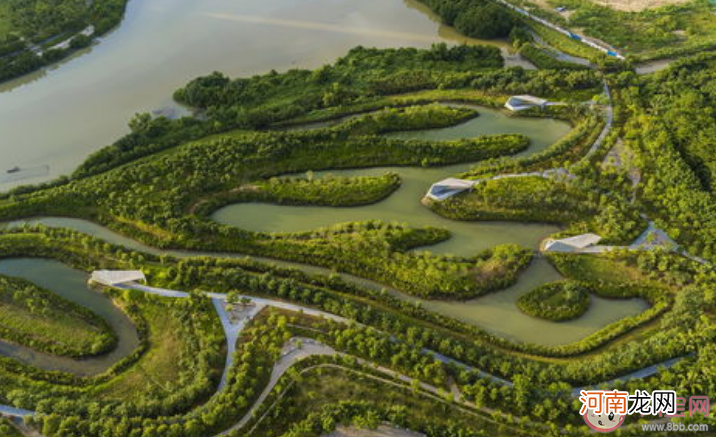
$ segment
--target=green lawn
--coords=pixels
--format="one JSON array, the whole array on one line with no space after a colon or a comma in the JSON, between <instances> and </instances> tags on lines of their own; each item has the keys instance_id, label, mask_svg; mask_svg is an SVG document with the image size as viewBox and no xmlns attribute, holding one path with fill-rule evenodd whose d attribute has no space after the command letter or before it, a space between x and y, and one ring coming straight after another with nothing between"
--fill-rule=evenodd
<instances>
[{"instance_id":1,"label":"green lawn","mask_svg":"<svg viewBox=\"0 0 716 437\"><path fill-rule=\"evenodd\" d=\"M148 341L150 349L136 364L116 378L96 390L95 394L101 398L110 399L129 400L134 399L140 394L159 398L173 393L181 386L182 382L191 379L187 374L187 369L183 367L187 363L187 359L193 363L193 357L189 356L190 344L191 339L182 325L181 319L162 303L149 301L141 303L141 315L148 327ZM208 333L215 333L221 329L218 318L212 315L205 327ZM194 333L191 335L206 335L201 333ZM220 372L221 368L216 367L215 371Z\"/></svg>"}]
</instances>

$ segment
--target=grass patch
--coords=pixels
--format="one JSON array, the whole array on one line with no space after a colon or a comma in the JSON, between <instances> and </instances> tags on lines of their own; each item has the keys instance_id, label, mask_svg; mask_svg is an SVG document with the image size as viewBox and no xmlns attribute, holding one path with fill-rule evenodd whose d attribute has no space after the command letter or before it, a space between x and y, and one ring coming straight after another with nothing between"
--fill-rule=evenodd
<instances>
[{"instance_id":1,"label":"grass patch","mask_svg":"<svg viewBox=\"0 0 716 437\"><path fill-rule=\"evenodd\" d=\"M183 326L184 322L172 310L167 308L168 300L162 299L158 301L146 301L140 305L140 314L147 324L149 349L136 364L114 379L95 390L95 395L103 399L134 400L140 392L143 397L160 398L174 394L184 384L192 380L187 374L187 362L191 339L185 338L188 334ZM210 324L205 322L202 327L209 332L220 330L218 317L213 316ZM220 373L222 368L216 367L215 372ZM203 335L196 332L192 335Z\"/></svg>"},{"instance_id":2,"label":"grass patch","mask_svg":"<svg viewBox=\"0 0 716 437\"><path fill-rule=\"evenodd\" d=\"M637 267L627 265L625 262L601 256L591 255L573 255L566 256L559 256L559 262L552 262L561 274L566 277L588 282L616 284L635 282L651 282L639 270ZM555 256L550 256L551 259L556 259Z\"/></svg>"},{"instance_id":3,"label":"grass patch","mask_svg":"<svg viewBox=\"0 0 716 437\"><path fill-rule=\"evenodd\" d=\"M58 355L78 357L96 355L107 352L116 346L117 338L106 322L85 308L64 299L49 291L42 289L27 281L18 278L0 277L0 338L41 351Z\"/></svg>"},{"instance_id":4,"label":"grass patch","mask_svg":"<svg viewBox=\"0 0 716 437\"><path fill-rule=\"evenodd\" d=\"M6 38L12 29L11 19L9 5L3 2L0 5L0 39Z\"/></svg>"},{"instance_id":5,"label":"grass patch","mask_svg":"<svg viewBox=\"0 0 716 437\"><path fill-rule=\"evenodd\" d=\"M367 401L382 411L397 407L405 415L403 423L416 428L428 418L432 425L443 425L449 422L459 427L485 430L486 435L497 436L515 435L503 431L485 419L464 412L447 403L436 401L416 393L408 387L402 389L340 368L317 368L304 373L287 393L283 400L270 411L264 420L249 436L273 437L283 435L294 424L304 419L309 412L318 412L323 408L344 401Z\"/></svg>"}]
</instances>

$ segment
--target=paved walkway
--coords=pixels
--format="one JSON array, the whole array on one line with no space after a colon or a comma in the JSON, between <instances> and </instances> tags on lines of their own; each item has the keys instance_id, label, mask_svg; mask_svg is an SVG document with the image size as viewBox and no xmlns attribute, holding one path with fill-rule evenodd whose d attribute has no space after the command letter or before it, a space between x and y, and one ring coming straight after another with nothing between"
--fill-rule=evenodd
<instances>
[{"instance_id":1,"label":"paved walkway","mask_svg":"<svg viewBox=\"0 0 716 437\"><path fill-rule=\"evenodd\" d=\"M612 47L606 45L606 44L594 41L548 21L529 12L505 0L497 0L498 2L522 15L531 19L570 38L620 60L626 59Z\"/></svg>"},{"instance_id":2,"label":"paved walkway","mask_svg":"<svg viewBox=\"0 0 716 437\"><path fill-rule=\"evenodd\" d=\"M22 418L26 418L36 414L32 411L26 410L9 406L0 405L0 416L11 417Z\"/></svg>"},{"instance_id":3,"label":"paved walkway","mask_svg":"<svg viewBox=\"0 0 716 437\"><path fill-rule=\"evenodd\" d=\"M227 375L233 364L233 357L236 347L236 342L241 332L251 319L266 306L280 308L346 323L355 323L348 319L318 310L269 299L246 296L241 296L250 300L255 305L237 324L232 323L230 316L225 309L226 295L218 293L206 293L210 298L220 318L228 343L227 361L217 394L226 387ZM315 340L307 338L292 338L284 347L280 358L275 364L268 384L259 397L242 419L233 426L217 436L224 436L243 427L253 416L263 403L283 375L298 361L316 355L349 355L341 353ZM512 382L488 373L462 362L427 349L422 349L423 353L430 354L443 363L460 366L467 370L479 372L482 376L510 386ZM120 288L133 289L165 297L188 298L190 293L154 287L136 283L129 283ZM670 367L682 358L679 358L648 367L608 382L607 384L617 380L641 378L653 375L662 367ZM369 366L379 372L409 384L413 382L413 378L354 356L360 365ZM0 405L0 415L25 419L35 414L34 412L13 407ZM420 388L432 394L440 400L443 391L432 385L420 382ZM455 399L459 404L491 414L492 410L480 408L460 398Z\"/></svg>"},{"instance_id":4,"label":"paved walkway","mask_svg":"<svg viewBox=\"0 0 716 437\"><path fill-rule=\"evenodd\" d=\"M605 125L602 131L597 139L591 147L583 159L587 159L597 152L603 143L610 132L612 128L614 115L611 92L606 80L604 80L604 87L603 85L604 92L608 99L608 104L606 108L606 120Z\"/></svg>"},{"instance_id":5,"label":"paved walkway","mask_svg":"<svg viewBox=\"0 0 716 437\"><path fill-rule=\"evenodd\" d=\"M673 367L686 357L677 357L639 370L602 383L586 387L575 387L572 393L573 396L579 396L581 390L596 388L598 386L610 386L619 381L627 381L635 379L643 379L655 375L662 369L667 369Z\"/></svg>"},{"instance_id":6,"label":"paved walkway","mask_svg":"<svg viewBox=\"0 0 716 437\"><path fill-rule=\"evenodd\" d=\"M234 323L225 308L227 303L224 299L212 298L212 302L220 318L227 342L227 347L226 360L218 390L219 392L224 390L227 384L228 374L233 367L235 351L240 334L246 326L264 307L264 305L257 304L247 307L245 311L241 314L241 318L238 322Z\"/></svg>"},{"instance_id":7,"label":"paved walkway","mask_svg":"<svg viewBox=\"0 0 716 437\"><path fill-rule=\"evenodd\" d=\"M335 350L323 344L311 339L293 338L286 343L282 351L280 359L274 365L269 382L264 389L256 401L242 418L230 428L217 435L224 436L244 427L248 421L252 419L256 412L263 404L265 400L279 381L282 376L296 363L311 356L334 355L338 354Z\"/></svg>"}]
</instances>

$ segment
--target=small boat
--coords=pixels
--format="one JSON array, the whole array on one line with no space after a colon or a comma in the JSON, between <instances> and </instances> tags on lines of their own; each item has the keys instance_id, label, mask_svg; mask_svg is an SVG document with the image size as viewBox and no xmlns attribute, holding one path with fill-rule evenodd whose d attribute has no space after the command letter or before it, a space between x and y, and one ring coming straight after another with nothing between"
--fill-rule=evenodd
<instances>
[{"instance_id":1,"label":"small boat","mask_svg":"<svg viewBox=\"0 0 716 437\"><path fill-rule=\"evenodd\" d=\"M16 166L6 171L6 173L10 174L12 173L16 173L21 171L20 167L18 167Z\"/></svg>"}]
</instances>

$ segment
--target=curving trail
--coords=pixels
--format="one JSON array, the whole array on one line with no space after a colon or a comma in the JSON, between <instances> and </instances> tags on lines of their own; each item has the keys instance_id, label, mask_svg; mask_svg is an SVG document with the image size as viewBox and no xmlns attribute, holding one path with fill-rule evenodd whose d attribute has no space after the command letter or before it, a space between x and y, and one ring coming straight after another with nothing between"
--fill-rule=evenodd
<instances>
[{"instance_id":1,"label":"curving trail","mask_svg":"<svg viewBox=\"0 0 716 437\"><path fill-rule=\"evenodd\" d=\"M244 427L253 417L283 375L296 363L311 356L324 355L334 355L351 357L364 366L369 367L393 379L387 380L362 372L332 364L321 365L331 367L339 367L385 383L396 385L396 379L403 383L412 384L413 378L363 359L339 352L315 340L297 337L289 340L284 347L281 357L274 365L269 382L257 400L245 415L232 427L214 437L224 436ZM236 343L240 334L249 322L263 309L268 306L306 314L348 324L355 321L322 311L290 303L269 299L250 296L240 296L250 300L252 306L242 314L240 320L234 321L225 308L227 295L220 293L207 293L219 315L228 344L226 363L217 393L225 389L228 372L233 366ZM432 355L439 361L445 364L456 365L467 370L478 372L482 376L503 384L511 386L512 382L476 368L470 365L427 349L422 349L423 353ZM128 283L119 288L130 289L170 298L188 298L191 294L186 292L154 287L136 283ZM657 373L661 367L672 367L682 358L677 358L636 371L605 383L610 383L618 380L644 378ZM478 414L476 410L489 415L495 411L485 407L479 407L463 399L457 391L453 391L454 401L465 411L471 414L479 415L482 420L493 420L483 414ZM25 419L33 416L35 412L8 406L0 405L0 416L4 416ZM423 382L419 382L420 388L439 402L448 402L442 397L443 391L439 388ZM580 388L574 388L573 396L578 396ZM27 434L37 437L43 437L40 433Z\"/></svg>"}]
</instances>

